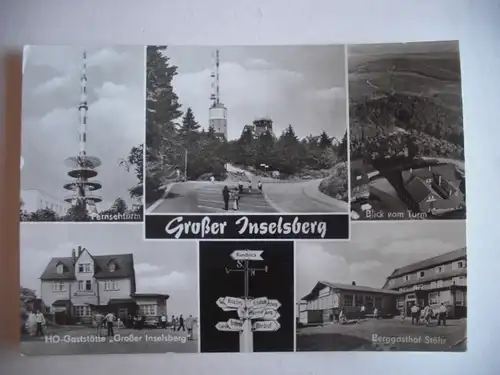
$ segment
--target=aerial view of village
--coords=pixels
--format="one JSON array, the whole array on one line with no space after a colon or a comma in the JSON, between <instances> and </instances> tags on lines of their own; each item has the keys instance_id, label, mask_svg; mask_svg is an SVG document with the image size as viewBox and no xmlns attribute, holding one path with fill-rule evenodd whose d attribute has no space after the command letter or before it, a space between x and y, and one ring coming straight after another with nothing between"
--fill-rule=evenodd
<instances>
[{"instance_id":1,"label":"aerial view of village","mask_svg":"<svg viewBox=\"0 0 500 375\"><path fill-rule=\"evenodd\" d=\"M353 220L460 219L465 219L466 215L463 120L462 113L461 78L458 42L396 43L395 44L353 45L348 47L349 65L351 215Z\"/></svg>"},{"instance_id":2,"label":"aerial view of village","mask_svg":"<svg viewBox=\"0 0 500 375\"><path fill-rule=\"evenodd\" d=\"M442 221L436 226L432 220L419 221L383 222L353 222L351 241L332 245L320 243L298 244L296 252L297 351L465 351L467 347L467 253L465 235L465 221L454 220Z\"/></svg>"}]
</instances>

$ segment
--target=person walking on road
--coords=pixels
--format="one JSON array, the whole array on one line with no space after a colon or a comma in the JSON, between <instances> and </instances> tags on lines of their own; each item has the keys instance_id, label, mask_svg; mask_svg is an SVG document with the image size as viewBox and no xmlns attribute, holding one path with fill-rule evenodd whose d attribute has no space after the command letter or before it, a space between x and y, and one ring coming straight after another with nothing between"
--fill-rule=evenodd
<instances>
[{"instance_id":1,"label":"person walking on road","mask_svg":"<svg viewBox=\"0 0 500 375\"><path fill-rule=\"evenodd\" d=\"M417 324L418 324L419 320L419 314L420 308L414 303L412 307L411 306L411 311L412 325Z\"/></svg>"},{"instance_id":2,"label":"person walking on road","mask_svg":"<svg viewBox=\"0 0 500 375\"><path fill-rule=\"evenodd\" d=\"M446 327L446 323L447 309L445 305L444 307L444 303L441 303L441 305L439 308L438 316L438 320L437 325L440 326L442 321L444 327L445 325Z\"/></svg>"},{"instance_id":3,"label":"person walking on road","mask_svg":"<svg viewBox=\"0 0 500 375\"><path fill-rule=\"evenodd\" d=\"M45 320L44 316L40 311L38 309L35 315L36 327L36 336L42 336L43 334L43 325L45 324Z\"/></svg>"},{"instance_id":4,"label":"person walking on road","mask_svg":"<svg viewBox=\"0 0 500 375\"><path fill-rule=\"evenodd\" d=\"M106 323L107 329L107 336L110 337L114 336L113 321L114 323L115 317L113 314L114 313L109 312L105 317L104 319Z\"/></svg>"},{"instance_id":5,"label":"person walking on road","mask_svg":"<svg viewBox=\"0 0 500 375\"><path fill-rule=\"evenodd\" d=\"M424 320L426 325L429 325L432 317L432 308L427 304L424 309Z\"/></svg>"},{"instance_id":6,"label":"person walking on road","mask_svg":"<svg viewBox=\"0 0 500 375\"><path fill-rule=\"evenodd\" d=\"M179 317L179 324L177 328L177 331L180 331L181 327L184 332L186 331L184 323L184 319L182 315L182 313Z\"/></svg>"},{"instance_id":7,"label":"person walking on road","mask_svg":"<svg viewBox=\"0 0 500 375\"><path fill-rule=\"evenodd\" d=\"M210 178L211 183L214 183L215 179L216 178L212 175Z\"/></svg>"},{"instance_id":8,"label":"person walking on road","mask_svg":"<svg viewBox=\"0 0 500 375\"><path fill-rule=\"evenodd\" d=\"M228 211L229 207L230 192L228 187L225 185L222 191L222 195L224 203L224 207L225 211Z\"/></svg>"},{"instance_id":9,"label":"person walking on road","mask_svg":"<svg viewBox=\"0 0 500 375\"><path fill-rule=\"evenodd\" d=\"M233 193L232 200L233 198L233 209L236 211L240 210L239 209L239 203L240 197L239 193L237 189L235 189Z\"/></svg>"},{"instance_id":10,"label":"person walking on road","mask_svg":"<svg viewBox=\"0 0 500 375\"><path fill-rule=\"evenodd\" d=\"M262 182L260 181L259 180L257 186L260 193L262 193Z\"/></svg>"},{"instance_id":11,"label":"person walking on road","mask_svg":"<svg viewBox=\"0 0 500 375\"><path fill-rule=\"evenodd\" d=\"M192 340L193 338L193 334L194 320L191 314L189 316L186 321L187 334L187 338L188 340Z\"/></svg>"}]
</instances>

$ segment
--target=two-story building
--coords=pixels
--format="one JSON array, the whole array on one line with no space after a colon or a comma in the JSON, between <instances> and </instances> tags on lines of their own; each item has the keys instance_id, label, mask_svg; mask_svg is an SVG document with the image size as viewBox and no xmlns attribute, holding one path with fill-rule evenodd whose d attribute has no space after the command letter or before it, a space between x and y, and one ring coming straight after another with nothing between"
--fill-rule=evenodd
<instances>
[{"instance_id":1,"label":"two-story building","mask_svg":"<svg viewBox=\"0 0 500 375\"><path fill-rule=\"evenodd\" d=\"M399 292L397 303L398 310L404 310L405 315L410 315L410 308L414 303L423 306L428 304L436 310L443 303L448 309L449 317L461 318L466 316L467 296L467 270L466 247L396 269L388 278L383 288Z\"/></svg>"},{"instance_id":2,"label":"two-story building","mask_svg":"<svg viewBox=\"0 0 500 375\"><path fill-rule=\"evenodd\" d=\"M436 311L443 303L447 308L449 318L461 318L466 317L467 295L466 247L421 261L394 270L388 278L382 288L358 286L353 281L353 285L319 281L310 293L305 296L297 303L298 313L298 322L302 324L321 324L333 321L334 317L342 308L347 318L358 318L361 314L361 306L365 306L365 314L369 316L376 307L380 316L395 316L403 313L407 316L411 315L411 306L416 303L422 308L428 304Z\"/></svg>"},{"instance_id":3,"label":"two-story building","mask_svg":"<svg viewBox=\"0 0 500 375\"><path fill-rule=\"evenodd\" d=\"M80 246L76 249L72 249L71 257L60 257L51 259L41 276L41 298L56 320L63 324L71 320L80 320L84 322L89 322L95 313L111 312L123 319L140 311L147 316L157 316L162 312L166 312L166 302L169 296L157 294L136 294L136 283L133 254L93 255L86 249Z\"/></svg>"},{"instance_id":4,"label":"two-story building","mask_svg":"<svg viewBox=\"0 0 500 375\"><path fill-rule=\"evenodd\" d=\"M380 315L390 315L396 313L396 299L399 293L397 291L361 286L357 286L355 282L348 284L334 283L326 281L319 281L310 293L303 297L299 303L299 322L303 324L311 324L332 322L342 308L347 318L355 318L361 316L361 307L365 305L365 314L372 314L376 306Z\"/></svg>"},{"instance_id":5,"label":"two-story building","mask_svg":"<svg viewBox=\"0 0 500 375\"><path fill-rule=\"evenodd\" d=\"M63 201L47 193L37 190L21 190L21 199L23 203L23 209L28 213L32 213L42 209L49 209L56 213L58 216L62 216L66 215L69 205Z\"/></svg>"}]
</instances>

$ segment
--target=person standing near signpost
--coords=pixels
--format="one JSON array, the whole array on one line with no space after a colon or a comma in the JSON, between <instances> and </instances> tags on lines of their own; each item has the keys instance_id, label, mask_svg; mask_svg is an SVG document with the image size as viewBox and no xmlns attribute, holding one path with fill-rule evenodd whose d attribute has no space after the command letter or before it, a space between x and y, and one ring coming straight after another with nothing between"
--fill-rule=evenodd
<instances>
[{"instance_id":1,"label":"person standing near signpost","mask_svg":"<svg viewBox=\"0 0 500 375\"><path fill-rule=\"evenodd\" d=\"M192 315L189 315L189 316L186 321L187 334L187 338L188 340L192 340L193 338L193 331L194 321Z\"/></svg>"}]
</instances>

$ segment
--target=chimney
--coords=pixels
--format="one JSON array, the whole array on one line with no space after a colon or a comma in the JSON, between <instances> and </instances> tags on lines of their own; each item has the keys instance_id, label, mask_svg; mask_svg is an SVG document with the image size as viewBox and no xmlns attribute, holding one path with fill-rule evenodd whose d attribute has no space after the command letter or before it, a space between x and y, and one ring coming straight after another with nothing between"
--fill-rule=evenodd
<instances>
[{"instance_id":1,"label":"chimney","mask_svg":"<svg viewBox=\"0 0 500 375\"><path fill-rule=\"evenodd\" d=\"M413 171L413 169L411 167L409 171L411 174Z\"/></svg>"},{"instance_id":2,"label":"chimney","mask_svg":"<svg viewBox=\"0 0 500 375\"><path fill-rule=\"evenodd\" d=\"M78 246L78 256L79 258L83 250L82 246Z\"/></svg>"},{"instance_id":3,"label":"chimney","mask_svg":"<svg viewBox=\"0 0 500 375\"><path fill-rule=\"evenodd\" d=\"M354 281L352 281L352 286L356 286L356 282Z\"/></svg>"},{"instance_id":4,"label":"chimney","mask_svg":"<svg viewBox=\"0 0 500 375\"><path fill-rule=\"evenodd\" d=\"M76 262L76 250L74 249L72 249L72 261L74 265Z\"/></svg>"},{"instance_id":5,"label":"chimney","mask_svg":"<svg viewBox=\"0 0 500 375\"><path fill-rule=\"evenodd\" d=\"M442 177L443 176L439 175L438 180L438 185L441 186L442 181Z\"/></svg>"}]
</instances>

